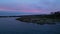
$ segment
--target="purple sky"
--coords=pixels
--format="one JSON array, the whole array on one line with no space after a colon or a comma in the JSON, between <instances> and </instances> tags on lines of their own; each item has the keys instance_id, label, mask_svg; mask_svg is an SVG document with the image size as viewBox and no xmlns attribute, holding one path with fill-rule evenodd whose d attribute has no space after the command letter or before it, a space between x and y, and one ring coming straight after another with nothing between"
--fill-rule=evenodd
<instances>
[{"instance_id":1,"label":"purple sky","mask_svg":"<svg viewBox=\"0 0 60 34\"><path fill-rule=\"evenodd\" d=\"M7 13L7 14L12 13L15 14L16 12L17 14L44 14L44 13L50 13L50 12L59 11L60 10L60 0L0 0L0 13L2 12L2 14L4 15L3 12ZM2 11L4 11L2 12ZM1 14L0 15L1 15Z\"/></svg>"}]
</instances>

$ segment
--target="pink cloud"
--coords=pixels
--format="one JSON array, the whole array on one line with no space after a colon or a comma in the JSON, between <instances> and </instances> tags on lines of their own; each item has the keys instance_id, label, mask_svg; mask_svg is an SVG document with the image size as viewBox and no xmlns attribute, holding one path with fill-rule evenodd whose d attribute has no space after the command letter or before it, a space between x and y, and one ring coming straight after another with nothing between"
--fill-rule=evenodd
<instances>
[{"instance_id":1,"label":"pink cloud","mask_svg":"<svg viewBox=\"0 0 60 34\"><path fill-rule=\"evenodd\" d=\"M40 13L46 11L41 9L40 10L35 8L33 8L28 5L18 5L14 7L9 6L11 7L4 6L0 6L0 10L5 11L17 12L22 12L33 13Z\"/></svg>"}]
</instances>

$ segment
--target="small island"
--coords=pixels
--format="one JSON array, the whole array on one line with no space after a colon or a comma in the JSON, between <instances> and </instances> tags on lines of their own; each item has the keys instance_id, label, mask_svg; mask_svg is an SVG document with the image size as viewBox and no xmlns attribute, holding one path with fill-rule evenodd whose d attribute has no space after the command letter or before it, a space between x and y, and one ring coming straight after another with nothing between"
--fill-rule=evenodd
<instances>
[{"instance_id":1,"label":"small island","mask_svg":"<svg viewBox=\"0 0 60 34\"><path fill-rule=\"evenodd\" d=\"M17 20L28 23L32 23L43 24L57 24L55 23L60 22L60 11L56 11L58 12L51 12L51 14L46 15L48 14L44 15L43 14L41 15L26 15L16 19Z\"/></svg>"}]
</instances>

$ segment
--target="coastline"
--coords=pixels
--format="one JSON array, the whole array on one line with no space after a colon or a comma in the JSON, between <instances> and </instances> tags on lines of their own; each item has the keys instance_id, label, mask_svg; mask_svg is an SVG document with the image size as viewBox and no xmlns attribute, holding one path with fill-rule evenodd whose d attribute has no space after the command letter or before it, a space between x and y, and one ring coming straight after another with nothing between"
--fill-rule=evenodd
<instances>
[{"instance_id":1,"label":"coastline","mask_svg":"<svg viewBox=\"0 0 60 34\"><path fill-rule=\"evenodd\" d=\"M22 17L15 19L23 22L31 23L44 24L57 24L55 23L60 22L60 11L56 11L58 12L53 12L55 13L51 12L51 14L45 15L47 14L43 15L44 14L40 15L26 15Z\"/></svg>"},{"instance_id":2,"label":"coastline","mask_svg":"<svg viewBox=\"0 0 60 34\"><path fill-rule=\"evenodd\" d=\"M42 24L56 24L56 22L60 22L60 19L54 18L55 19L43 17L39 16L40 17L36 16L32 17L34 16L25 16L23 17L22 17L15 19L23 22L33 23Z\"/></svg>"}]
</instances>

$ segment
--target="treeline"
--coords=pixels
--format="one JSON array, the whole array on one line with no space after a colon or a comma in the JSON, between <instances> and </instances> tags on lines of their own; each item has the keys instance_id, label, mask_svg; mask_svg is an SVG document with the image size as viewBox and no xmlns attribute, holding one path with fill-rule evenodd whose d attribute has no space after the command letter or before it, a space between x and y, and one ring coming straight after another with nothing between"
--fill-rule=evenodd
<instances>
[{"instance_id":1,"label":"treeline","mask_svg":"<svg viewBox=\"0 0 60 34\"><path fill-rule=\"evenodd\" d=\"M50 16L49 14L48 16L51 18L55 18L60 19L60 11L56 11L58 12L51 12Z\"/></svg>"}]
</instances>

